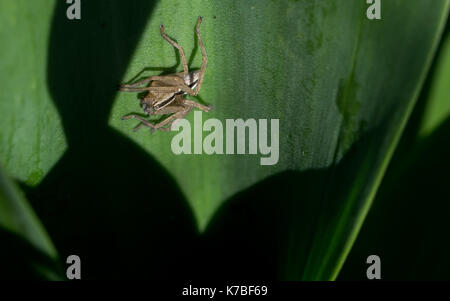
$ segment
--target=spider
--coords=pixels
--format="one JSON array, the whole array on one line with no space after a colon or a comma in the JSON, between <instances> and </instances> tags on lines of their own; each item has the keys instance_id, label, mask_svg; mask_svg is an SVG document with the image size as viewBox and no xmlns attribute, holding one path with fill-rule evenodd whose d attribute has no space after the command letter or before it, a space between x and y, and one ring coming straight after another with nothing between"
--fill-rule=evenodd
<instances>
[{"instance_id":1,"label":"spider","mask_svg":"<svg viewBox=\"0 0 450 301\"><path fill-rule=\"evenodd\" d=\"M140 101L143 111L148 115L171 115L159 122L155 124L140 116L133 114L123 116L121 120L136 119L142 123L133 129L135 131L139 130L142 126L146 126L150 128L150 132L157 130L169 131L172 124L178 119L184 118L193 108L197 108L205 112L209 112L214 107L203 105L183 97L186 94L197 96L201 87L208 59L203 45L199 28L203 18L200 16L197 21L196 32L202 55L202 64L200 70L189 71L185 55L183 48L166 35L164 25L160 26L161 36L179 51L183 66L183 72L168 75L152 76L132 84L125 84L120 86L119 91L128 92L136 92L149 91ZM147 84L151 82L150 86L138 87Z\"/></svg>"}]
</instances>

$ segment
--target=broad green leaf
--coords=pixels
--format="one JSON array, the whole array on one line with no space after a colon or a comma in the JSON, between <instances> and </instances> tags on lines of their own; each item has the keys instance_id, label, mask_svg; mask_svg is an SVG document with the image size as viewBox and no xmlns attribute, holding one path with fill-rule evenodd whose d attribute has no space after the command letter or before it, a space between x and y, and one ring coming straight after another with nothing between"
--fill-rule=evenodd
<instances>
[{"instance_id":1,"label":"broad green leaf","mask_svg":"<svg viewBox=\"0 0 450 301\"><path fill-rule=\"evenodd\" d=\"M6 171L18 179L30 185L38 184L62 155L67 147L59 116L52 102L47 86L47 53L52 13L55 1L42 0L32 1L20 0L16 1L0 0L0 40L2 45L0 49L0 80L2 84L0 91L0 111L2 115L0 122L0 159Z\"/></svg>"},{"instance_id":2,"label":"broad green leaf","mask_svg":"<svg viewBox=\"0 0 450 301\"><path fill-rule=\"evenodd\" d=\"M204 119L215 117L225 123L225 119L280 119L279 160L275 166L260 166L260 155L173 155L170 146L175 133L158 132L152 135L146 130L131 132L138 122L119 120L122 115L141 111L136 94L118 93L113 108L109 124L140 145L162 164L176 180L194 212L200 231L206 229L216 211L227 212L227 201L238 199L241 194L271 200L255 200L251 210L263 212L265 220L272 220L275 228L280 227L280 277L291 279L335 279L365 217L390 158L416 99L436 47L448 9L448 1L383 1L382 20L367 20L365 1L161 1L155 8L123 80L130 81L145 68L164 67L169 71L180 70L172 47L159 36L159 24L164 24L167 32L184 47L188 55L195 54L189 61L194 68L200 66L201 57L194 40L194 24L199 15L205 17L201 29L209 61L200 97L201 101L216 106L216 111L202 114ZM209 229L224 215L218 214L211 222ZM159 72L153 71L140 74L149 76ZM186 117L192 124L194 113ZM282 219L274 214L281 210ZM253 189L245 190L259 182Z\"/></svg>"},{"instance_id":3,"label":"broad green leaf","mask_svg":"<svg viewBox=\"0 0 450 301\"><path fill-rule=\"evenodd\" d=\"M28 247L32 247L42 256L51 262L57 260L58 256L56 250L42 225L30 206L27 202L22 193L16 186L4 173L0 168L0 232L2 240L2 248L0 252L2 256L0 260L2 263L2 273L1 278L9 277L3 273L9 272L8 267L12 269L20 269L16 272L23 278L27 276L19 273L26 273L19 268L24 267L30 258L25 257L19 258L5 258L5 254L12 255L22 254L31 255L23 251ZM30 263L31 267L35 269L38 274L47 279L59 279L58 273L38 261ZM11 240L16 241L10 236L16 236L18 240L25 242L25 244L18 244L22 248L13 250L18 243L11 243Z\"/></svg>"},{"instance_id":4,"label":"broad green leaf","mask_svg":"<svg viewBox=\"0 0 450 301\"><path fill-rule=\"evenodd\" d=\"M91 268L104 275L109 272L104 255L117 262L116 254L130 249L151 259L152 273L170 272L161 258L179 251L175 247L198 244L194 269L210 268L245 269L271 274L274 264L280 279L334 279L338 272L359 230L417 96L435 49L448 9L448 1L383 1L382 20L367 21L365 1L354 0L324 1L134 1L126 5L108 1L82 1L82 20L70 21L65 17L66 3L60 2L51 16L53 2L2 0L1 5L1 42L8 59L0 62L5 85L0 104L7 120L0 124L0 157L8 172L33 186L47 174L46 180L30 193L64 253L80 249L90 254L89 258L100 258ZM137 96L131 93L116 93L114 84L131 80L144 68L150 68L142 76L182 70L174 48L159 37L159 24L164 23L167 33L185 48L191 67L198 68L202 59L195 43L194 26L199 15L205 17L201 29L209 61L199 100L215 106L217 110L203 115L203 119L280 119L279 160L275 166L260 166L260 155L174 155L169 147L174 133L131 132L136 122L119 120L122 115L140 111ZM178 186L191 207L203 240L192 239L188 213L179 204ZM8 99L24 93L31 96L29 106ZM36 93L30 94L25 86L36 79ZM125 137L118 135L105 127L107 117L110 125ZM148 256L141 235L151 243ZM69 147L62 159L51 169L65 149L66 141ZM64 136L53 103L57 107L64 130ZM126 269L134 256L122 260ZM176 222L167 222L172 211ZM133 142L141 146L146 153L134 146ZM193 122L193 112L186 118ZM243 264L233 262L237 256ZM211 267L209 257L217 264ZM22 117L20 122L11 119Z\"/></svg>"}]
</instances>

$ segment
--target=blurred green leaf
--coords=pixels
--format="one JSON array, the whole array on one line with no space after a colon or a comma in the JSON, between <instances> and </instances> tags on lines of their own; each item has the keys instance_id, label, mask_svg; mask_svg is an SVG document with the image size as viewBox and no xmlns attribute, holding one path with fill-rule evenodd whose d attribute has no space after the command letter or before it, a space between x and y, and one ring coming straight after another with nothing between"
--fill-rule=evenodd
<instances>
[{"instance_id":1,"label":"blurred green leaf","mask_svg":"<svg viewBox=\"0 0 450 301\"><path fill-rule=\"evenodd\" d=\"M52 14L55 1L42 0L32 1L20 0L16 1L2 0L0 4L0 40L2 44L0 51L0 80L2 84L0 91L0 111L2 115L0 122L0 159L6 171L18 179L30 185L37 185L61 156L67 147L59 116L51 100L47 87L47 52Z\"/></svg>"},{"instance_id":2,"label":"blurred green leaf","mask_svg":"<svg viewBox=\"0 0 450 301\"><path fill-rule=\"evenodd\" d=\"M427 139L421 139L410 145L408 149L396 153L384 179L374 204L339 276L341 280L361 280L366 279L365 272L368 266L365 261L368 255L375 254L381 257L382 275L383 280L449 280L448 270L450 266L447 255L450 251L450 243L448 237L450 210L450 190L448 184L448 171L450 167L450 161L447 155L450 151L450 119L446 119ZM408 152L413 152L414 156L409 156Z\"/></svg>"},{"instance_id":3,"label":"blurred green leaf","mask_svg":"<svg viewBox=\"0 0 450 301\"><path fill-rule=\"evenodd\" d=\"M136 122L119 120L122 115L141 111L136 94L118 93L109 124L135 141L161 162L178 182L193 210L200 230L205 230L214 213L224 202L257 182L286 171L297 171L280 182L293 184L279 194L280 198L293 200L293 211L284 229L288 251L280 276L291 279L334 279L338 272L359 230L405 124L412 109L437 45L448 8L449 1L383 1L381 21L367 21L365 1L344 1L163 1L157 6L123 80L127 82L147 67L163 67L175 72L176 59L172 47L159 36L159 24L165 24L167 33L184 46L188 56L194 52L190 67L199 67L201 57L194 40L194 27L197 16L202 15L204 19L201 30L209 60L200 100L215 106L218 110L203 115L203 119L215 117L223 121L229 118L280 119L280 158L278 164L272 167L259 165L259 156L199 155L174 155L170 148L171 138L176 134L159 132L151 136L145 129L133 134ZM313 180L307 179L308 171L319 173ZM145 72L140 76L159 74L155 72ZM260 196L271 193L262 189ZM274 197L272 206L281 201ZM193 121L192 113L186 119ZM299 180L308 181L306 186Z\"/></svg>"},{"instance_id":4,"label":"blurred green leaf","mask_svg":"<svg viewBox=\"0 0 450 301\"><path fill-rule=\"evenodd\" d=\"M369 254L377 254L382 260L382 280L449 280L448 270L450 263L447 259L450 248L448 237L450 210L450 190L448 184L448 172L450 165L448 154L450 150L450 126L448 82L450 51L450 23L448 23L431 70L414 111L380 187L372 208L338 278L344 280L356 280L367 279L364 272L368 265L364 263Z\"/></svg>"},{"instance_id":5,"label":"blurred green leaf","mask_svg":"<svg viewBox=\"0 0 450 301\"><path fill-rule=\"evenodd\" d=\"M8 173L29 185L37 185L65 151L66 145L59 118L47 90L46 77L46 60L51 17L55 2L42 0L34 1L12 1L2 0L0 4L0 41L2 41L0 67L0 79L2 83L0 94L0 110L2 114L0 121L0 160L5 169L0 168L0 238L2 245L0 252L1 270L0 278L18 278L61 279L57 265L58 257L57 252L44 228L21 192L5 173Z\"/></svg>"},{"instance_id":6,"label":"blurred green leaf","mask_svg":"<svg viewBox=\"0 0 450 301\"><path fill-rule=\"evenodd\" d=\"M436 60L436 69L433 75L433 81L428 92L429 93L423 118L420 132L419 134L423 137L429 135L445 121L450 115L450 85L448 85L448 80L450 77L450 30L447 30L443 38L443 40L440 53Z\"/></svg>"},{"instance_id":7,"label":"blurred green leaf","mask_svg":"<svg viewBox=\"0 0 450 301\"><path fill-rule=\"evenodd\" d=\"M2 278L8 276L3 274L9 272L8 267L12 269L18 269L20 278L26 277L20 269L30 259L26 257L18 258L6 258L5 254L9 254L9 256L15 256L18 254L24 254L24 249L30 246L36 250L40 255L45 257L51 261L57 260L58 256L56 250L41 223L23 196L22 192L7 177L0 168L0 232L2 240L2 248L0 261L2 261ZM47 279L58 279L57 274L44 265L40 264L38 260L29 264L33 266L38 274ZM19 249L15 249L17 239L11 238L11 235L17 236L20 241L25 242L25 244L21 244ZM10 255L7 250L12 251ZM12 245L11 241L15 242Z\"/></svg>"}]
</instances>

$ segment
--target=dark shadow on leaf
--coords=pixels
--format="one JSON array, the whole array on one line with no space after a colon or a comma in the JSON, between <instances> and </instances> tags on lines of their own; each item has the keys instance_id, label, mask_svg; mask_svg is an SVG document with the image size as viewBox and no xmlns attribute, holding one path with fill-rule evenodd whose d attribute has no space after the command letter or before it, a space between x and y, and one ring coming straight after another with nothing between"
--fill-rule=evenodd
<instances>
[{"instance_id":1,"label":"dark shadow on leaf","mask_svg":"<svg viewBox=\"0 0 450 301\"><path fill-rule=\"evenodd\" d=\"M0 240L2 243L2 248L0 248L0 266L2 267L0 271L0 279L7 280L13 280L26 279L30 280L41 279L63 279L65 274L61 264L38 250L27 241L16 235L0 229ZM43 275L48 272L52 275Z\"/></svg>"},{"instance_id":2,"label":"dark shadow on leaf","mask_svg":"<svg viewBox=\"0 0 450 301\"><path fill-rule=\"evenodd\" d=\"M359 170L362 162L369 158L361 154L372 156L374 152L368 153L368 149L377 138L376 131L368 133L352 147L337 165L327 168L304 171L285 171L269 177L232 197L219 208L198 243L180 264L187 271L194 271L189 276L212 277L225 280L234 279L302 279L312 251L318 254L326 253L327 248L311 251L312 244L330 239L329 235L342 217L347 199L351 192L359 194L364 192L364 186L354 184L355 171ZM368 180L369 174L359 173L360 181ZM354 225L350 219L345 231L350 231ZM356 206L351 209L351 214L356 214L360 208ZM335 251L342 250L344 244L338 244ZM319 255L316 260L322 259Z\"/></svg>"},{"instance_id":3,"label":"dark shadow on leaf","mask_svg":"<svg viewBox=\"0 0 450 301\"><path fill-rule=\"evenodd\" d=\"M409 163L405 164L403 155L408 156L403 152L398 152L394 157L393 163L390 167L380 189L377 197L351 253L343 268L340 280L361 280L366 279L365 272L368 266L365 262L368 255L375 254L381 257L382 279L391 280L441 280L448 279L450 243L448 237L450 210L450 193L448 175L450 168L450 117L430 137L423 141L415 148L411 147L408 151L414 153L412 159L408 158Z\"/></svg>"},{"instance_id":4,"label":"dark shadow on leaf","mask_svg":"<svg viewBox=\"0 0 450 301\"><path fill-rule=\"evenodd\" d=\"M48 86L62 120L69 149L37 188L26 188L28 198L48 231L58 250L62 260L73 253L81 257L83 279L108 278L151 278L159 280L205 278L240 279L300 279L309 258L311 243L321 239L327 228L317 228L321 225L335 226L343 210L344 198L349 193L362 160L370 159L384 131L367 134L364 139L356 143L338 164L329 168L301 172L287 171L271 177L236 195L224 203L212 220L205 234L198 235L192 213L177 185L167 171L147 153L127 138L110 129L107 123L116 88L122 77L155 3L147 0L125 2L100 0L83 2L83 16L81 21L68 21L65 16L66 3L58 2L53 20L48 57ZM368 174L359 174L360 181L365 184ZM314 250L320 260L320 253L327 250Z\"/></svg>"},{"instance_id":5,"label":"dark shadow on leaf","mask_svg":"<svg viewBox=\"0 0 450 301\"><path fill-rule=\"evenodd\" d=\"M196 231L191 211L177 185L164 168L141 148L109 127L107 123L117 86L122 80L123 75L154 7L156 1L142 0L129 2L121 1L95 0L83 2L83 15L80 21L71 21L66 18L67 5L60 0L55 9L48 55L48 86L61 118L69 149L37 188L27 188L27 196L49 233L63 261L68 255L75 254L80 256L83 268L82 274L85 279L102 278L131 278L144 277L167 278L174 273L173 258L177 256L181 245L191 243Z\"/></svg>"},{"instance_id":6,"label":"dark shadow on leaf","mask_svg":"<svg viewBox=\"0 0 450 301\"><path fill-rule=\"evenodd\" d=\"M364 224L339 278L343 280L367 280L365 272L368 266L365 259L373 253L381 257L382 279L391 280L449 280L448 272L450 265L448 258L450 247L448 236L450 209L450 193L448 175L450 168L450 117L444 122L427 139L419 139L418 134L428 102L438 66L437 54L416 105L381 185L373 206ZM443 36L448 36L450 29L450 23L448 22ZM439 53L444 50L442 41Z\"/></svg>"}]
</instances>

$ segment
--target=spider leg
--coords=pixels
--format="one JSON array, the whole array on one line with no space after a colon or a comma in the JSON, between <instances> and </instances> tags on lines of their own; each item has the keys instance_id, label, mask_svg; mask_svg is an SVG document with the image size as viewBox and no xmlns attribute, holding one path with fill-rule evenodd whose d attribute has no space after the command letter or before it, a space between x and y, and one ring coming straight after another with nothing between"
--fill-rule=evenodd
<instances>
[{"instance_id":1,"label":"spider leg","mask_svg":"<svg viewBox=\"0 0 450 301\"><path fill-rule=\"evenodd\" d=\"M151 81L160 81L165 79L165 77L163 76L151 76L147 78L132 84L126 84L120 85L120 90L123 88L130 88L140 86L147 83Z\"/></svg>"},{"instance_id":2,"label":"spider leg","mask_svg":"<svg viewBox=\"0 0 450 301\"><path fill-rule=\"evenodd\" d=\"M184 83L180 83L179 86L178 86L180 90L190 95L195 95L195 91L188 86Z\"/></svg>"},{"instance_id":3,"label":"spider leg","mask_svg":"<svg viewBox=\"0 0 450 301\"><path fill-rule=\"evenodd\" d=\"M149 87L144 87L140 88L136 87L126 87L120 88L120 91L127 92L140 92L145 91L164 92L172 92L174 93L179 91L180 89L179 87L173 86L162 86L164 87L158 86L153 86Z\"/></svg>"},{"instance_id":4,"label":"spider leg","mask_svg":"<svg viewBox=\"0 0 450 301\"><path fill-rule=\"evenodd\" d=\"M141 123L132 130L135 132L136 132L146 124L143 123ZM153 129L152 127L151 129Z\"/></svg>"},{"instance_id":5,"label":"spider leg","mask_svg":"<svg viewBox=\"0 0 450 301\"><path fill-rule=\"evenodd\" d=\"M173 105L168 105L170 106L164 107L153 112L152 113L151 115L164 115L169 114L176 113L184 109L184 107L183 106Z\"/></svg>"},{"instance_id":6,"label":"spider leg","mask_svg":"<svg viewBox=\"0 0 450 301\"><path fill-rule=\"evenodd\" d=\"M123 120L133 119L137 119L137 120L141 121L141 124L136 127L135 127L133 131L137 131L144 125L148 127L154 128L155 126L150 122L144 118L140 116L133 114L129 115L126 115L121 118Z\"/></svg>"},{"instance_id":7,"label":"spider leg","mask_svg":"<svg viewBox=\"0 0 450 301\"><path fill-rule=\"evenodd\" d=\"M176 113L170 116L156 125L150 129L151 134L152 133L157 130L166 131L164 132L169 132L175 123L179 120L185 117L192 109L192 107L181 107L181 111L179 111ZM163 127L166 125L171 125L168 127Z\"/></svg>"},{"instance_id":8,"label":"spider leg","mask_svg":"<svg viewBox=\"0 0 450 301\"><path fill-rule=\"evenodd\" d=\"M166 132L170 132L170 131L175 124L176 124L178 120L182 119L192 110L192 106L191 109L190 109L183 111L177 113L162 121L163 122L170 118L170 120L168 120L169 127L164 127L162 126L157 129L152 128L150 129L150 133L152 133L157 130L163 131ZM176 115L178 116L173 116Z\"/></svg>"},{"instance_id":9,"label":"spider leg","mask_svg":"<svg viewBox=\"0 0 450 301\"><path fill-rule=\"evenodd\" d=\"M178 120L185 118L185 117L193 108L191 105L190 107L183 111L182 114L179 115L171 124L170 130L175 124L176 124Z\"/></svg>"},{"instance_id":10,"label":"spider leg","mask_svg":"<svg viewBox=\"0 0 450 301\"><path fill-rule=\"evenodd\" d=\"M160 28L161 36L173 46L179 50L179 51L183 66L183 75L186 76L188 72L188 67L185 54L184 51L184 49L178 44L165 34L165 29L163 25L160 25Z\"/></svg>"},{"instance_id":11,"label":"spider leg","mask_svg":"<svg viewBox=\"0 0 450 301\"><path fill-rule=\"evenodd\" d=\"M140 92L144 91L165 92L179 92L180 90L188 94L193 95L195 94L195 91L188 86L183 82L181 78L177 77L166 77L157 80L162 82L168 86L157 86L143 87L121 86L119 90L123 92Z\"/></svg>"},{"instance_id":12,"label":"spider leg","mask_svg":"<svg viewBox=\"0 0 450 301\"><path fill-rule=\"evenodd\" d=\"M187 106L180 109L182 110L168 117L154 126L155 129L162 129L163 126L172 124L176 119L181 119L185 117L192 109L192 106Z\"/></svg>"},{"instance_id":13,"label":"spider leg","mask_svg":"<svg viewBox=\"0 0 450 301\"><path fill-rule=\"evenodd\" d=\"M191 100L185 99L185 103L193 107L195 107L205 112L208 112L214 108L211 106L207 106L203 105Z\"/></svg>"},{"instance_id":14,"label":"spider leg","mask_svg":"<svg viewBox=\"0 0 450 301\"><path fill-rule=\"evenodd\" d=\"M200 25L202 21L201 15L198 19L198 20L196 28L196 32L201 50L202 54L202 63L201 68L199 73L199 77L197 86L193 95L197 96L200 90L202 83L205 71L206 71L206 67L208 59L206 53L205 48L202 41L200 31Z\"/></svg>"},{"instance_id":15,"label":"spider leg","mask_svg":"<svg viewBox=\"0 0 450 301\"><path fill-rule=\"evenodd\" d=\"M165 129L164 126L171 124L178 119L182 119L192 110L193 106L173 106L175 107L164 108L167 110L161 110L157 113L162 114L175 113L162 121L156 124L152 123L143 117L134 114L122 116L122 120L135 119L139 120L142 123L133 129L134 133L144 126L151 128L151 133L153 130L157 130L170 131L170 127Z\"/></svg>"}]
</instances>

